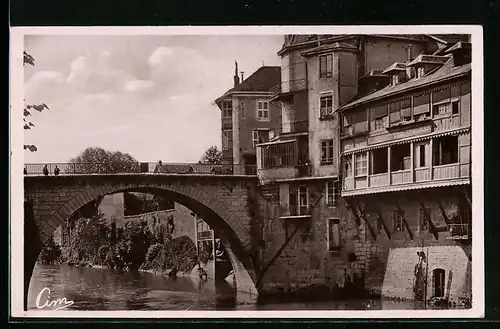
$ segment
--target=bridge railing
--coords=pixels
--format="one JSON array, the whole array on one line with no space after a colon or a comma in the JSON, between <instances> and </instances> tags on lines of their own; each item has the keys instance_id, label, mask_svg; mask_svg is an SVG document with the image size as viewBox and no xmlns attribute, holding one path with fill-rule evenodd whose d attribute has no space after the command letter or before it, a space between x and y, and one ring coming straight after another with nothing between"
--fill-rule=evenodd
<instances>
[{"instance_id":1,"label":"bridge railing","mask_svg":"<svg viewBox=\"0 0 500 329\"><path fill-rule=\"evenodd\" d=\"M226 164L211 164L189 163L162 163L161 165L157 162L142 162L134 164L84 163L29 163L24 165L24 175L33 176L37 176L44 175L44 168L47 167L48 176L55 176L57 167L59 170L57 175L94 174L110 174L139 173L180 174L223 175L256 175L257 171L256 165Z\"/></svg>"}]
</instances>

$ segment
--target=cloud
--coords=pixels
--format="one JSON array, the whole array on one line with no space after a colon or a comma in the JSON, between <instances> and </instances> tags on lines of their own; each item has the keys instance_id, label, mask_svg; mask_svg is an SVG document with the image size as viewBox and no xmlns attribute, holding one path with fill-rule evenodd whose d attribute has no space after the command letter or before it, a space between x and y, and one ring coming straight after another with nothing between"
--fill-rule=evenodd
<instances>
[{"instance_id":1,"label":"cloud","mask_svg":"<svg viewBox=\"0 0 500 329\"><path fill-rule=\"evenodd\" d=\"M65 76L61 72L49 71L39 71L29 78L25 85L25 96L27 103L33 104L43 102L47 103L51 100L56 99L60 93L65 91Z\"/></svg>"},{"instance_id":2,"label":"cloud","mask_svg":"<svg viewBox=\"0 0 500 329\"><path fill-rule=\"evenodd\" d=\"M127 83L124 87L126 91L133 92L146 92L151 91L155 88L155 84L153 81L147 80L135 80Z\"/></svg>"}]
</instances>

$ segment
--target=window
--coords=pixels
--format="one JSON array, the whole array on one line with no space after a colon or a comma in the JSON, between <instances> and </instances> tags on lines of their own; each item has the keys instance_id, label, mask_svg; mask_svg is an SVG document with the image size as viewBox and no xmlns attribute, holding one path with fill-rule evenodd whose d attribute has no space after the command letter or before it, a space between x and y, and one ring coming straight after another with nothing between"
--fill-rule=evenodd
<instances>
[{"instance_id":1,"label":"window","mask_svg":"<svg viewBox=\"0 0 500 329\"><path fill-rule=\"evenodd\" d=\"M232 131L233 130L226 130L228 131L223 131L223 135L222 144L223 150L227 150L232 149L233 140Z\"/></svg>"},{"instance_id":2,"label":"window","mask_svg":"<svg viewBox=\"0 0 500 329\"><path fill-rule=\"evenodd\" d=\"M295 144L292 142L285 143L281 143L269 145L262 147L262 169L270 169L277 168L288 167L296 165L295 158Z\"/></svg>"},{"instance_id":3,"label":"window","mask_svg":"<svg viewBox=\"0 0 500 329\"><path fill-rule=\"evenodd\" d=\"M325 198L327 206L328 205L335 205L336 201L336 195L335 195L337 188L336 190L336 185L335 181L331 180L333 181L328 181L326 182L325 193L326 198Z\"/></svg>"},{"instance_id":4,"label":"window","mask_svg":"<svg viewBox=\"0 0 500 329\"><path fill-rule=\"evenodd\" d=\"M445 270L443 269L437 268L432 271L433 291L433 296L431 297L444 297L445 293Z\"/></svg>"},{"instance_id":5,"label":"window","mask_svg":"<svg viewBox=\"0 0 500 329\"><path fill-rule=\"evenodd\" d=\"M351 177L353 173L352 163L352 159L350 156L344 158L344 173L345 177Z\"/></svg>"},{"instance_id":6,"label":"window","mask_svg":"<svg viewBox=\"0 0 500 329\"><path fill-rule=\"evenodd\" d=\"M333 114L333 96L331 95L327 95L329 96L321 96L320 99L320 117L322 118Z\"/></svg>"},{"instance_id":7,"label":"window","mask_svg":"<svg viewBox=\"0 0 500 329\"><path fill-rule=\"evenodd\" d=\"M324 55L319 57L320 63L320 78L332 77L333 73L333 57L330 53L329 55Z\"/></svg>"},{"instance_id":8,"label":"window","mask_svg":"<svg viewBox=\"0 0 500 329\"><path fill-rule=\"evenodd\" d=\"M245 102L243 99L240 104L242 105L240 106L241 112L241 117L243 121L245 118Z\"/></svg>"},{"instance_id":9,"label":"window","mask_svg":"<svg viewBox=\"0 0 500 329\"><path fill-rule=\"evenodd\" d=\"M405 212L402 210L396 210L394 213L394 231L397 232L403 232L404 230L404 220Z\"/></svg>"},{"instance_id":10,"label":"window","mask_svg":"<svg viewBox=\"0 0 500 329\"><path fill-rule=\"evenodd\" d=\"M423 66L421 66L417 68L417 78L423 77L425 75L425 71Z\"/></svg>"},{"instance_id":11,"label":"window","mask_svg":"<svg viewBox=\"0 0 500 329\"><path fill-rule=\"evenodd\" d=\"M269 111L269 102L267 101L258 101L257 104L257 120L262 121L268 121L270 120Z\"/></svg>"},{"instance_id":12,"label":"window","mask_svg":"<svg viewBox=\"0 0 500 329\"><path fill-rule=\"evenodd\" d=\"M371 173L374 174L378 174L387 173L388 171L388 149L386 148L382 148L380 149L376 149L371 152L372 157Z\"/></svg>"},{"instance_id":13,"label":"window","mask_svg":"<svg viewBox=\"0 0 500 329\"><path fill-rule=\"evenodd\" d=\"M426 167L426 145L424 144L418 146L419 158L418 167Z\"/></svg>"},{"instance_id":14,"label":"window","mask_svg":"<svg viewBox=\"0 0 500 329\"><path fill-rule=\"evenodd\" d=\"M436 138L433 142L433 165L443 165L457 163L458 161L458 136L443 136L445 137Z\"/></svg>"},{"instance_id":15,"label":"window","mask_svg":"<svg viewBox=\"0 0 500 329\"><path fill-rule=\"evenodd\" d=\"M427 117L430 113L430 93L426 93L421 95L413 97L414 101L413 102L413 113L415 116L422 117Z\"/></svg>"},{"instance_id":16,"label":"window","mask_svg":"<svg viewBox=\"0 0 500 329\"><path fill-rule=\"evenodd\" d=\"M452 114L454 115L459 114L459 103L458 101L454 101L453 103L452 101Z\"/></svg>"},{"instance_id":17,"label":"window","mask_svg":"<svg viewBox=\"0 0 500 329\"><path fill-rule=\"evenodd\" d=\"M399 145L395 145L391 147L391 171L395 171L406 170L411 168L410 148L410 144L401 144Z\"/></svg>"},{"instance_id":18,"label":"window","mask_svg":"<svg viewBox=\"0 0 500 329\"><path fill-rule=\"evenodd\" d=\"M252 135L252 144L254 149L259 142L258 130L257 132L257 130L253 130Z\"/></svg>"},{"instance_id":19,"label":"window","mask_svg":"<svg viewBox=\"0 0 500 329\"><path fill-rule=\"evenodd\" d=\"M232 122L224 122L222 125L222 130L232 130Z\"/></svg>"},{"instance_id":20,"label":"window","mask_svg":"<svg viewBox=\"0 0 500 329\"><path fill-rule=\"evenodd\" d=\"M426 219L430 216L431 212L431 209L429 208L420 208L419 211L419 229L422 231L427 231L428 229L428 219Z\"/></svg>"},{"instance_id":21,"label":"window","mask_svg":"<svg viewBox=\"0 0 500 329\"><path fill-rule=\"evenodd\" d=\"M252 133L252 144L254 149L256 146L256 144L264 143L269 141L269 130L253 130Z\"/></svg>"},{"instance_id":22,"label":"window","mask_svg":"<svg viewBox=\"0 0 500 329\"><path fill-rule=\"evenodd\" d=\"M451 112L451 104L449 103L445 103L441 104L435 105L433 107L433 115L449 115Z\"/></svg>"},{"instance_id":23,"label":"window","mask_svg":"<svg viewBox=\"0 0 500 329\"><path fill-rule=\"evenodd\" d=\"M289 211L291 216L299 216L308 214L308 191L307 186L290 186L289 201Z\"/></svg>"},{"instance_id":24,"label":"window","mask_svg":"<svg viewBox=\"0 0 500 329\"><path fill-rule=\"evenodd\" d=\"M387 121L388 115L388 106L386 103L385 105L379 106L370 110L371 120L371 130L376 131L382 129L384 129L387 125L388 119Z\"/></svg>"},{"instance_id":25,"label":"window","mask_svg":"<svg viewBox=\"0 0 500 329\"><path fill-rule=\"evenodd\" d=\"M225 100L227 101L223 101L222 105L223 115L224 118L231 118L232 116L232 101L230 100Z\"/></svg>"},{"instance_id":26,"label":"window","mask_svg":"<svg viewBox=\"0 0 500 329\"><path fill-rule=\"evenodd\" d=\"M333 162L334 154L333 156L334 150L333 143L333 139L329 139L331 140L325 140L321 141L321 164L324 165L329 164L333 164Z\"/></svg>"},{"instance_id":27,"label":"window","mask_svg":"<svg viewBox=\"0 0 500 329\"><path fill-rule=\"evenodd\" d=\"M367 154L365 153L359 153L355 155L355 175L358 176L363 176L367 174Z\"/></svg>"},{"instance_id":28,"label":"window","mask_svg":"<svg viewBox=\"0 0 500 329\"><path fill-rule=\"evenodd\" d=\"M328 221L328 228L327 243L328 251L331 252L338 251L340 248L340 222L339 218L329 218Z\"/></svg>"}]
</instances>

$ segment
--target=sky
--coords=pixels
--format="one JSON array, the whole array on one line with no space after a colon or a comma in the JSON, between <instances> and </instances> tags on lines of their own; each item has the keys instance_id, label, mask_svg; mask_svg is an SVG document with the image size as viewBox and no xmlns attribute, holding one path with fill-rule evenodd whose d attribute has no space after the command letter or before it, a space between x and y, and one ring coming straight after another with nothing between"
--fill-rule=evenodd
<instances>
[{"instance_id":1,"label":"sky","mask_svg":"<svg viewBox=\"0 0 500 329\"><path fill-rule=\"evenodd\" d=\"M36 126L29 130L25 130L25 144L35 144L39 150L35 152L25 151L25 163L67 162L89 147L101 147L107 150L129 153L139 161L197 162L207 148L213 145L221 146L221 134L220 111L214 103L215 99L233 86L234 64L236 59L240 71L247 77L262 65L280 65L280 59L277 54L283 43L283 36L185 36L140 36L31 35L25 37L25 50L35 58L35 66L24 66L24 91L27 104L45 103L51 109L27 117Z\"/></svg>"}]
</instances>

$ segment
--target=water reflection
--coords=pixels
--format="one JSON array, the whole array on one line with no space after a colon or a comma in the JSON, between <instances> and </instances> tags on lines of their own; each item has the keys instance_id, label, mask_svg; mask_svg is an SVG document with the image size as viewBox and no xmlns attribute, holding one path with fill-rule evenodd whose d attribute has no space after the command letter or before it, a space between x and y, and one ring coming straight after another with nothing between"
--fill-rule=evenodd
<instances>
[{"instance_id":1,"label":"water reflection","mask_svg":"<svg viewBox=\"0 0 500 329\"><path fill-rule=\"evenodd\" d=\"M171 278L147 273L115 272L106 269L88 268L79 268L64 266L52 266L36 265L31 283L28 300L28 309L36 309L36 297L41 290L46 287L50 289L52 300L65 297L75 303L67 309L88 310L262 310L370 310L393 309L406 310L423 309L424 305L411 302L401 302L386 300L321 301L298 303L286 303L275 301L258 302L239 293L226 282L203 281L197 278Z\"/></svg>"}]
</instances>

